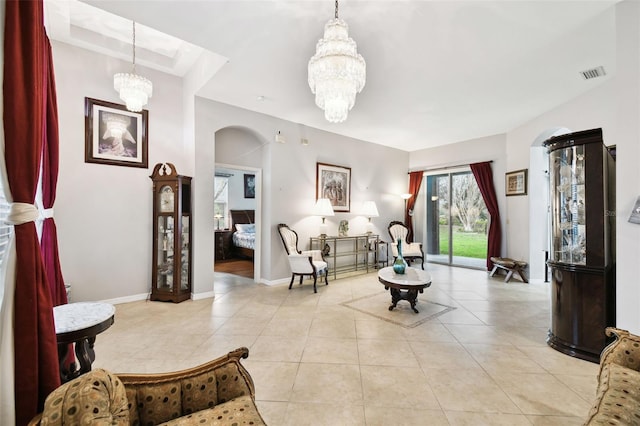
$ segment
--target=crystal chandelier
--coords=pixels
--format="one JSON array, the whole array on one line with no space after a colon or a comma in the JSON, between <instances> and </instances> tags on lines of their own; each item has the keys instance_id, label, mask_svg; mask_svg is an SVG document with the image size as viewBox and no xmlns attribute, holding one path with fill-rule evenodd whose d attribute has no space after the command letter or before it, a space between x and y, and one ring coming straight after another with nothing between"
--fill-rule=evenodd
<instances>
[{"instance_id":1,"label":"crystal chandelier","mask_svg":"<svg viewBox=\"0 0 640 426\"><path fill-rule=\"evenodd\" d=\"M349 111L354 106L356 94L362 91L365 84L366 74L366 65L362 56L357 53L357 47L355 41L348 36L348 26L344 20L338 18L338 1L335 0L335 18L328 21L324 28L324 37L317 42L316 53L308 62L308 82L312 92L315 96L316 105L325 111L325 118L330 122L338 123L346 120Z\"/></svg>"},{"instance_id":2,"label":"crystal chandelier","mask_svg":"<svg viewBox=\"0 0 640 426\"><path fill-rule=\"evenodd\" d=\"M147 103L152 94L152 83L147 79L135 73L135 20L133 23L133 65L131 73L119 73L114 75L114 89L119 92L120 99L124 101L128 110L134 112L140 112Z\"/></svg>"}]
</instances>

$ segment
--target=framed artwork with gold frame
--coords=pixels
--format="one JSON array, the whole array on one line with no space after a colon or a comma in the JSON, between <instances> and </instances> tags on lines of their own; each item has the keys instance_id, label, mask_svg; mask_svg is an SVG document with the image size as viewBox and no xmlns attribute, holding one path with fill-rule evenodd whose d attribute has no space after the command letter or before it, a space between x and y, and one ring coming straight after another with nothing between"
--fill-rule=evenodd
<instances>
[{"instance_id":1,"label":"framed artwork with gold frame","mask_svg":"<svg viewBox=\"0 0 640 426\"><path fill-rule=\"evenodd\" d=\"M522 195L527 195L527 175L528 169L519 170L510 172L505 174L505 192L507 196Z\"/></svg>"}]
</instances>

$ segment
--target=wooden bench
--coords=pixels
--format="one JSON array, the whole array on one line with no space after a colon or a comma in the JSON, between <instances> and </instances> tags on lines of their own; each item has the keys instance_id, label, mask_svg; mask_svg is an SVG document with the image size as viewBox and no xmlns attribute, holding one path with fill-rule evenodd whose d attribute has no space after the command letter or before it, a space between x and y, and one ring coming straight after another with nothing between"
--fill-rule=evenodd
<instances>
[{"instance_id":1,"label":"wooden bench","mask_svg":"<svg viewBox=\"0 0 640 426\"><path fill-rule=\"evenodd\" d=\"M514 273L517 273L521 278L524 283L529 283L524 273L524 269L527 265L527 262L514 260L515 259L496 257L492 257L489 259L493 262L494 266L490 274L492 278L500 268L508 272L504 281L505 282L509 282Z\"/></svg>"}]
</instances>

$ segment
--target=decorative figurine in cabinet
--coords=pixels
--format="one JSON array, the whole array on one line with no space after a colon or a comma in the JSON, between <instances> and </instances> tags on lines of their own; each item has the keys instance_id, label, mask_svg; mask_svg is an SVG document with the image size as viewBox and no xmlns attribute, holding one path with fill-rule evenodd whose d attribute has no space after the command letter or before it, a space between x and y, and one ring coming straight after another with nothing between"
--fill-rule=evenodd
<instances>
[{"instance_id":1,"label":"decorative figurine in cabinet","mask_svg":"<svg viewBox=\"0 0 640 426\"><path fill-rule=\"evenodd\" d=\"M551 227L551 255L548 265L552 270L551 299L551 325L547 342L553 348L568 355L598 363L600 354L608 342L605 332L606 327L615 325L615 255L614 250L615 214L615 162L603 141L601 129L594 129L553 137L543 144L549 150L550 173Z\"/></svg>"},{"instance_id":2,"label":"decorative figurine in cabinet","mask_svg":"<svg viewBox=\"0 0 640 426\"><path fill-rule=\"evenodd\" d=\"M153 255L151 300L163 301L180 302L190 298L192 288L191 221L191 177L178 175L174 165L170 163L158 163L154 168L151 177L153 184Z\"/></svg>"}]
</instances>

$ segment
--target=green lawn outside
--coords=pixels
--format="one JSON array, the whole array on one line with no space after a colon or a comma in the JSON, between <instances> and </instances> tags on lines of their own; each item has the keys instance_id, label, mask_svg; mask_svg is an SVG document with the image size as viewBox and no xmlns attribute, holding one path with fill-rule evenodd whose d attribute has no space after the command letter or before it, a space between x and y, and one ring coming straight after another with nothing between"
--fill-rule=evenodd
<instances>
[{"instance_id":1,"label":"green lawn outside","mask_svg":"<svg viewBox=\"0 0 640 426\"><path fill-rule=\"evenodd\" d=\"M452 237L453 241L453 256L457 256L482 259L485 259L487 255L487 237L485 234L477 233L471 233L459 232L455 225ZM448 254L449 249L448 244L448 226L444 225L445 226L440 225L440 238L439 245L441 254Z\"/></svg>"}]
</instances>

